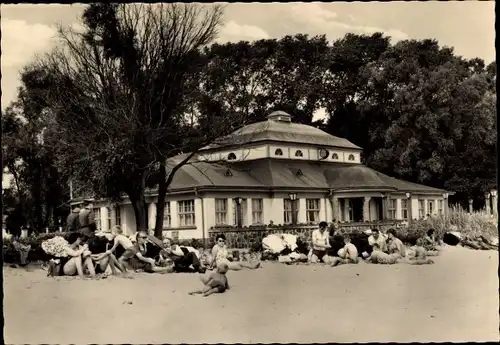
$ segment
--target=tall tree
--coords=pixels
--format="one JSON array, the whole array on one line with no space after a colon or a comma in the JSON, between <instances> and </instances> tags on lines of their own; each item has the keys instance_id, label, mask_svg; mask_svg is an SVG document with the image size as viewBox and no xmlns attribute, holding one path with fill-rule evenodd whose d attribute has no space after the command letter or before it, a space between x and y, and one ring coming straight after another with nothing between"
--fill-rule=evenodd
<instances>
[{"instance_id":1,"label":"tall tree","mask_svg":"<svg viewBox=\"0 0 500 345\"><path fill-rule=\"evenodd\" d=\"M159 189L155 234L161 234L165 196L170 182L178 168L187 162L201 147L238 126L242 119L226 118L226 113L200 112L199 73L208 61L201 50L216 37L223 13L223 7L188 4L92 4L83 12L83 31L72 28L59 28L60 45L56 50L36 60L25 73L37 71L46 75L28 86L40 93L52 117L50 141L58 151L58 163L79 180L91 179L96 195L118 199L124 192L133 204L137 229L147 229L146 214L145 189L149 178L159 170L162 177L158 179ZM190 152L182 162L173 169L166 169L166 159L184 152ZM216 106L208 110L217 110Z\"/></svg>"}]
</instances>

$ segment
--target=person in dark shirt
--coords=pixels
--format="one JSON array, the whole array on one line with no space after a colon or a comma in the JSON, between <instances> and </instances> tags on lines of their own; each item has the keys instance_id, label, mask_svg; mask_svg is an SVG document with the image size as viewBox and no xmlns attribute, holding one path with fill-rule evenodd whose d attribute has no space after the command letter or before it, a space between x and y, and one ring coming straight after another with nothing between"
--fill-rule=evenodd
<instances>
[{"instance_id":1,"label":"person in dark shirt","mask_svg":"<svg viewBox=\"0 0 500 345\"><path fill-rule=\"evenodd\" d=\"M68 231L73 232L78 231L80 227L79 224L79 218L80 208L76 207L72 211L68 216L66 222L66 226Z\"/></svg>"}]
</instances>

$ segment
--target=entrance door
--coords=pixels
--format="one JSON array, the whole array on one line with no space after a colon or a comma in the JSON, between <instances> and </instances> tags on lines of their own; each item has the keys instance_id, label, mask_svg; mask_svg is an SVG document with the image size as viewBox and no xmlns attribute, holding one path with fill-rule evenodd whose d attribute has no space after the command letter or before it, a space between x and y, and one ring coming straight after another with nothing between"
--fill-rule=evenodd
<instances>
[{"instance_id":1,"label":"entrance door","mask_svg":"<svg viewBox=\"0 0 500 345\"><path fill-rule=\"evenodd\" d=\"M363 203L364 199L362 198L352 198L354 199L350 199L351 203L352 211L352 221L357 222L362 222L363 220Z\"/></svg>"}]
</instances>

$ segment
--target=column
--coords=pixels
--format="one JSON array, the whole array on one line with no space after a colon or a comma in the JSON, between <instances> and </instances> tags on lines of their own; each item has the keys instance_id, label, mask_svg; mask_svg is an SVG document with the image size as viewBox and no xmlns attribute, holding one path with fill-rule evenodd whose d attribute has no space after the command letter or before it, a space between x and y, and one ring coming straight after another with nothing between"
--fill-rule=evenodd
<instances>
[{"instance_id":1,"label":"column","mask_svg":"<svg viewBox=\"0 0 500 345\"><path fill-rule=\"evenodd\" d=\"M344 208L343 212L344 216L344 221L348 222L352 220L350 218L349 216L350 200L347 198L345 198L343 199L344 203Z\"/></svg>"},{"instance_id":2,"label":"column","mask_svg":"<svg viewBox=\"0 0 500 345\"><path fill-rule=\"evenodd\" d=\"M298 224L305 223L306 223L306 200L305 198L301 198L296 200L298 201L294 202L296 203L297 211L298 211L297 222Z\"/></svg>"},{"instance_id":3,"label":"column","mask_svg":"<svg viewBox=\"0 0 500 345\"><path fill-rule=\"evenodd\" d=\"M246 217L243 218L247 220L246 221L245 224L242 225L247 226L249 226L253 224L252 207L252 200L251 198L247 198L246 200L247 204L246 210L244 210L244 212L246 211Z\"/></svg>"},{"instance_id":4,"label":"column","mask_svg":"<svg viewBox=\"0 0 500 345\"><path fill-rule=\"evenodd\" d=\"M366 197L365 195L363 205L363 221L366 222L370 221L370 201L371 197Z\"/></svg>"},{"instance_id":5,"label":"column","mask_svg":"<svg viewBox=\"0 0 500 345\"><path fill-rule=\"evenodd\" d=\"M491 214L490 197L490 193L489 192L485 192L484 194L485 200L485 204L487 216Z\"/></svg>"},{"instance_id":6,"label":"column","mask_svg":"<svg viewBox=\"0 0 500 345\"><path fill-rule=\"evenodd\" d=\"M388 204L389 196L386 196L382 198L382 220L386 220L388 219L387 214L388 208Z\"/></svg>"},{"instance_id":7,"label":"column","mask_svg":"<svg viewBox=\"0 0 500 345\"><path fill-rule=\"evenodd\" d=\"M396 201L396 218L397 220L401 220L402 218L402 200L399 198L397 198Z\"/></svg>"},{"instance_id":8,"label":"column","mask_svg":"<svg viewBox=\"0 0 500 345\"><path fill-rule=\"evenodd\" d=\"M424 218L427 218L427 214L430 214L429 209L429 203L427 199L422 200L424 201L424 207L423 214Z\"/></svg>"},{"instance_id":9,"label":"column","mask_svg":"<svg viewBox=\"0 0 500 345\"><path fill-rule=\"evenodd\" d=\"M439 201L439 199L435 199L434 202L434 206L433 213L434 215L438 215Z\"/></svg>"},{"instance_id":10,"label":"column","mask_svg":"<svg viewBox=\"0 0 500 345\"><path fill-rule=\"evenodd\" d=\"M236 213L235 208L236 204L234 200L232 198L228 198L227 201L227 207L228 205L227 212L227 221L228 225L232 226L235 225L236 221L234 218L234 214Z\"/></svg>"},{"instance_id":11,"label":"column","mask_svg":"<svg viewBox=\"0 0 500 345\"><path fill-rule=\"evenodd\" d=\"M104 231L105 231L109 230L108 225L108 208L106 207L101 207L100 210L100 220L101 230Z\"/></svg>"},{"instance_id":12,"label":"column","mask_svg":"<svg viewBox=\"0 0 500 345\"><path fill-rule=\"evenodd\" d=\"M407 199L407 203L408 223L411 223L413 220L413 199L411 195L410 198Z\"/></svg>"},{"instance_id":13,"label":"column","mask_svg":"<svg viewBox=\"0 0 500 345\"><path fill-rule=\"evenodd\" d=\"M170 200L170 204L171 220L171 227L174 228L178 228L179 226L178 207L178 202L174 200ZM214 208L212 210L213 213L215 209L215 205ZM213 217L215 216L213 215L212 215Z\"/></svg>"},{"instance_id":14,"label":"column","mask_svg":"<svg viewBox=\"0 0 500 345\"><path fill-rule=\"evenodd\" d=\"M449 214L449 208L448 201L448 197L447 197L445 198L444 198L443 202L443 206L444 210L443 210L446 220Z\"/></svg>"},{"instance_id":15,"label":"column","mask_svg":"<svg viewBox=\"0 0 500 345\"><path fill-rule=\"evenodd\" d=\"M151 229L152 230L154 231L156 220L156 213L157 215L156 208L156 203L152 202L153 203L149 203L148 208L148 231L149 233Z\"/></svg>"},{"instance_id":16,"label":"column","mask_svg":"<svg viewBox=\"0 0 500 345\"><path fill-rule=\"evenodd\" d=\"M494 216L497 217L498 215L498 210L497 206L498 200L497 192L496 191L490 194L492 194L492 211Z\"/></svg>"},{"instance_id":17,"label":"column","mask_svg":"<svg viewBox=\"0 0 500 345\"><path fill-rule=\"evenodd\" d=\"M338 221L340 221L341 220L340 206L339 198L337 197L333 197L331 198L332 208L332 220L335 219Z\"/></svg>"},{"instance_id":18,"label":"column","mask_svg":"<svg viewBox=\"0 0 500 345\"><path fill-rule=\"evenodd\" d=\"M469 213L472 213L473 211L473 200L471 197L469 200Z\"/></svg>"},{"instance_id":19,"label":"column","mask_svg":"<svg viewBox=\"0 0 500 345\"><path fill-rule=\"evenodd\" d=\"M111 229L113 229L116 225L116 204L115 206L114 204L110 206L110 211L111 225Z\"/></svg>"},{"instance_id":20,"label":"column","mask_svg":"<svg viewBox=\"0 0 500 345\"><path fill-rule=\"evenodd\" d=\"M328 222L330 219L327 218L327 201L325 198L321 198L320 201L320 214L319 212L320 221L322 221L323 220Z\"/></svg>"}]
</instances>

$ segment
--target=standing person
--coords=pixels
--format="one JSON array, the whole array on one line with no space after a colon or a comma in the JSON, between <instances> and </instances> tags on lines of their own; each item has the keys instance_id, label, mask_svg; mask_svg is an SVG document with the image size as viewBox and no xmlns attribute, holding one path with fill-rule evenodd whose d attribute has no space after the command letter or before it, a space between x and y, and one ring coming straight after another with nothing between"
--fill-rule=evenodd
<instances>
[{"instance_id":1,"label":"standing person","mask_svg":"<svg viewBox=\"0 0 500 345\"><path fill-rule=\"evenodd\" d=\"M75 207L72 211L68 216L66 221L66 225L67 231L72 232L78 231L80 229L79 220L79 215L80 211L81 211L79 207Z\"/></svg>"},{"instance_id":2,"label":"standing person","mask_svg":"<svg viewBox=\"0 0 500 345\"><path fill-rule=\"evenodd\" d=\"M369 242L370 246L375 246L373 245L377 243L379 251L386 252L387 252L387 245L385 236L381 234L380 233L378 229L372 229L371 234L368 239L368 244Z\"/></svg>"},{"instance_id":3,"label":"standing person","mask_svg":"<svg viewBox=\"0 0 500 345\"><path fill-rule=\"evenodd\" d=\"M327 250L331 247L329 240L329 234L326 230L328 225L325 221L319 222L319 228L312 232L312 257L316 256L321 262L325 262L324 259L327 254Z\"/></svg>"},{"instance_id":4,"label":"standing person","mask_svg":"<svg viewBox=\"0 0 500 345\"><path fill-rule=\"evenodd\" d=\"M87 236L90 236L96 229L95 216L92 210L93 210L93 206L91 202L91 200L85 200L84 203L84 208L80 211L79 216L79 218L80 232Z\"/></svg>"}]
</instances>

